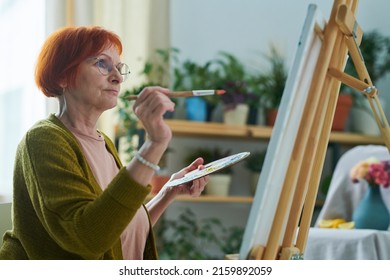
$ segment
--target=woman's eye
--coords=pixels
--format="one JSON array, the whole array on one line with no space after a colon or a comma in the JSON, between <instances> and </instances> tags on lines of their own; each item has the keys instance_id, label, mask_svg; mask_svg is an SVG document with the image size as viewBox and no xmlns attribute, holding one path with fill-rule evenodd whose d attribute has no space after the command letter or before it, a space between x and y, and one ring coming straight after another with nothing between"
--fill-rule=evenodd
<instances>
[{"instance_id":1,"label":"woman's eye","mask_svg":"<svg viewBox=\"0 0 390 280\"><path fill-rule=\"evenodd\" d=\"M104 69L108 69L108 67L109 67L107 62L103 59L98 59L97 62L97 66L100 68Z\"/></svg>"}]
</instances>

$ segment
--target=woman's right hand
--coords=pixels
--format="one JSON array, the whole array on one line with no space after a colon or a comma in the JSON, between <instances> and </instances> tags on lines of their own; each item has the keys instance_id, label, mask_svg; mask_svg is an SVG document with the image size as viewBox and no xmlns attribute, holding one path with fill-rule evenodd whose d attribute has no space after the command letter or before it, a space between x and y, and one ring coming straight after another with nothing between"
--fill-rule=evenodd
<instances>
[{"instance_id":1,"label":"woman's right hand","mask_svg":"<svg viewBox=\"0 0 390 280\"><path fill-rule=\"evenodd\" d=\"M167 94L170 92L169 89L155 86L157 87L146 87L139 93L138 97L133 106L133 109L136 115L141 122L148 135L148 139L154 143L163 144L167 145L172 137L172 133L170 128L165 122L163 118L164 114L169 111L171 112L174 111L175 103L171 101Z\"/></svg>"}]
</instances>

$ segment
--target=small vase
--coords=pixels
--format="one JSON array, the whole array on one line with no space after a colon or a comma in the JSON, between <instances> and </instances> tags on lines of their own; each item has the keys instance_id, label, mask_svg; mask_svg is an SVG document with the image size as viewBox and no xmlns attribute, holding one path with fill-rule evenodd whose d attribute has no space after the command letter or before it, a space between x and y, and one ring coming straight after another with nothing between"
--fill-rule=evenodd
<instances>
[{"instance_id":1,"label":"small vase","mask_svg":"<svg viewBox=\"0 0 390 280\"><path fill-rule=\"evenodd\" d=\"M355 209L353 213L352 218L355 223L355 228L360 229L368 229L387 230L389 226L390 216L387 208L383 201L380 191L380 186L375 186L369 185L362 199L358 205Z\"/></svg>"},{"instance_id":2,"label":"small vase","mask_svg":"<svg viewBox=\"0 0 390 280\"><path fill-rule=\"evenodd\" d=\"M259 179L260 176L260 172L251 171L253 172L251 172L250 181L251 191L252 195L255 195Z\"/></svg>"},{"instance_id":3,"label":"small vase","mask_svg":"<svg viewBox=\"0 0 390 280\"><path fill-rule=\"evenodd\" d=\"M229 174L213 174L209 176L209 181L205 189L207 195L226 196L228 196L231 183L232 176Z\"/></svg>"},{"instance_id":4,"label":"small vase","mask_svg":"<svg viewBox=\"0 0 390 280\"><path fill-rule=\"evenodd\" d=\"M237 104L235 108L230 110L226 110L224 113L224 122L225 124L234 125L244 125L248 122L247 121L249 110L249 106L246 104Z\"/></svg>"},{"instance_id":5,"label":"small vase","mask_svg":"<svg viewBox=\"0 0 390 280\"><path fill-rule=\"evenodd\" d=\"M197 97L191 97L186 99L186 116L188 120L192 121L205 122L207 117L207 104L205 100L201 98Z\"/></svg>"},{"instance_id":6,"label":"small vase","mask_svg":"<svg viewBox=\"0 0 390 280\"><path fill-rule=\"evenodd\" d=\"M274 108L272 108L267 110L266 118L266 122L267 126L274 126L274 124L275 124L278 111L278 109Z\"/></svg>"},{"instance_id":7,"label":"small vase","mask_svg":"<svg viewBox=\"0 0 390 280\"><path fill-rule=\"evenodd\" d=\"M369 135L380 135L381 133L378 126L371 108L368 102L365 102L363 105L357 106L351 108L351 131ZM384 99L379 97L379 101L384 112L386 112L386 103Z\"/></svg>"},{"instance_id":8,"label":"small vase","mask_svg":"<svg viewBox=\"0 0 390 280\"><path fill-rule=\"evenodd\" d=\"M336 108L332 125L332 130L335 131L345 131L349 115L350 109L352 105L352 98L350 95L340 94L338 98Z\"/></svg>"}]
</instances>

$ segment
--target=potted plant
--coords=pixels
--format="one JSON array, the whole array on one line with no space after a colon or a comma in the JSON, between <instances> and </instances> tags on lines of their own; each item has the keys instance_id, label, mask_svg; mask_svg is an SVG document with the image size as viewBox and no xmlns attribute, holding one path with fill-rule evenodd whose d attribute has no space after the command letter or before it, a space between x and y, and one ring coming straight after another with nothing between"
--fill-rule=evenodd
<instances>
[{"instance_id":1,"label":"potted plant","mask_svg":"<svg viewBox=\"0 0 390 280\"><path fill-rule=\"evenodd\" d=\"M255 78L254 82L258 84L258 88L266 109L266 119L267 125L273 126L276 118L277 113L283 94L288 74L284 56L282 55L274 45L270 45L270 54L265 56L266 59L270 66L269 70Z\"/></svg>"},{"instance_id":2,"label":"potted plant","mask_svg":"<svg viewBox=\"0 0 390 280\"><path fill-rule=\"evenodd\" d=\"M255 193L259 178L263 165L265 157L266 151L266 150L262 151L256 151L251 153L249 157L245 160L244 165L251 173L251 190L253 194Z\"/></svg>"},{"instance_id":3,"label":"potted plant","mask_svg":"<svg viewBox=\"0 0 390 280\"><path fill-rule=\"evenodd\" d=\"M196 63L190 60L186 60L182 63L177 63L173 70L173 89L178 91L183 90L217 89L220 78L220 71L215 67L215 61L211 60L203 64ZM219 101L219 96L213 95L214 96L194 97L186 98L186 115L188 120L203 121L210 121L212 113Z\"/></svg>"},{"instance_id":4,"label":"potted plant","mask_svg":"<svg viewBox=\"0 0 390 280\"><path fill-rule=\"evenodd\" d=\"M205 189L205 193L209 195L227 196L229 193L232 177L232 166L222 169L215 173L209 175L209 181ZM189 164L198 157L202 157L204 159L204 163L207 164L211 162L229 156L231 153L229 149L224 151L217 147L213 148L202 148L194 149L188 154L185 160L185 164L187 165Z\"/></svg>"},{"instance_id":5,"label":"potted plant","mask_svg":"<svg viewBox=\"0 0 390 280\"><path fill-rule=\"evenodd\" d=\"M242 125L247 123L249 111L249 104L252 104L255 96L250 90L248 83L248 74L243 64L234 56L226 52L220 52L220 57L217 62L221 68L221 80L218 88L223 89L227 92L221 96L221 101L223 105L224 115L224 122L228 124L238 124Z\"/></svg>"},{"instance_id":6,"label":"potted plant","mask_svg":"<svg viewBox=\"0 0 390 280\"><path fill-rule=\"evenodd\" d=\"M226 254L237 253L240 248L244 231L242 228L234 226L230 227L225 227L219 219L215 218L198 219L195 213L186 207L180 214L178 218L173 220L168 220L164 215L156 225L156 238L158 250L161 259L182 260L196 260L223 259Z\"/></svg>"},{"instance_id":7,"label":"potted plant","mask_svg":"<svg viewBox=\"0 0 390 280\"><path fill-rule=\"evenodd\" d=\"M146 61L142 70L137 74L144 80L141 84L130 89L127 89L119 95L118 106L119 122L116 134L117 139L124 137L125 141L118 140L116 144L119 146L119 143L124 144L125 148L119 149L126 155L123 159L125 162L130 160L133 156L134 152L136 152L139 144L138 137L142 136L138 127L138 119L132 109L134 101L129 100L129 96L138 95L142 90L144 88L148 86L160 85L164 87L168 87L170 75L169 74L169 64L171 60L177 60L177 56L178 50L174 48L168 49L157 49L155 52L156 57L153 61L151 60ZM166 118L170 118L169 111L165 116Z\"/></svg>"},{"instance_id":8,"label":"potted plant","mask_svg":"<svg viewBox=\"0 0 390 280\"><path fill-rule=\"evenodd\" d=\"M374 86L378 83L377 82L390 72L390 38L381 34L378 31L374 30L363 34L363 36L360 48L367 70ZM366 134L378 135L380 132L377 124L373 116L373 114L365 95L350 88L342 84L341 92L346 92L353 97L353 106L351 110L351 129L354 131ZM353 62L349 59L346 66L345 72L356 77L357 76ZM379 96L383 110L386 105L383 100Z\"/></svg>"},{"instance_id":9,"label":"potted plant","mask_svg":"<svg viewBox=\"0 0 390 280\"><path fill-rule=\"evenodd\" d=\"M133 102L128 99L129 96L138 94L147 84L143 84L130 90L126 90L119 96L118 109L119 119L119 123L116 137L125 137L125 148L121 149L126 155L125 161L129 161L133 156L134 152L136 152L138 148L138 142L136 136L138 136L138 119L132 109Z\"/></svg>"},{"instance_id":10,"label":"potted plant","mask_svg":"<svg viewBox=\"0 0 390 280\"><path fill-rule=\"evenodd\" d=\"M346 130L348 119L352 105L353 101L352 96L349 94L344 92L340 94L339 94L333 118L332 126L332 130L335 131L342 131Z\"/></svg>"}]
</instances>

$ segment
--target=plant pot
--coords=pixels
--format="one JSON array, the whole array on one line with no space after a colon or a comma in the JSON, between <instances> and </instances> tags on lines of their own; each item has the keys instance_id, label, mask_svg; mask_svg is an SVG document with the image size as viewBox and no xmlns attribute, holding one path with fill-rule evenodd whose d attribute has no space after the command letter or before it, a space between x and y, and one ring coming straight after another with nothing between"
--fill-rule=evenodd
<instances>
[{"instance_id":1,"label":"plant pot","mask_svg":"<svg viewBox=\"0 0 390 280\"><path fill-rule=\"evenodd\" d=\"M352 98L350 95L340 94L338 98L336 108L332 125L332 130L337 131L345 131L346 126L349 115L350 109L352 105Z\"/></svg>"},{"instance_id":2,"label":"plant pot","mask_svg":"<svg viewBox=\"0 0 390 280\"><path fill-rule=\"evenodd\" d=\"M252 171L250 177L250 181L251 191L252 195L255 195L257 186L259 180L260 174L260 172L256 172Z\"/></svg>"},{"instance_id":3,"label":"plant pot","mask_svg":"<svg viewBox=\"0 0 390 280\"><path fill-rule=\"evenodd\" d=\"M249 110L247 124L251 125L255 125L259 122L257 121L258 119L259 109L256 107L250 107Z\"/></svg>"},{"instance_id":4,"label":"plant pot","mask_svg":"<svg viewBox=\"0 0 390 280\"><path fill-rule=\"evenodd\" d=\"M238 104L234 109L226 110L224 112L224 122L225 124L238 125L245 125L247 122L249 111L249 106L246 104Z\"/></svg>"},{"instance_id":5,"label":"plant pot","mask_svg":"<svg viewBox=\"0 0 390 280\"><path fill-rule=\"evenodd\" d=\"M151 194L157 194L161 189L168 181L170 178L170 176L162 175L154 175L150 183L152 186Z\"/></svg>"},{"instance_id":6,"label":"plant pot","mask_svg":"<svg viewBox=\"0 0 390 280\"><path fill-rule=\"evenodd\" d=\"M351 130L362 134L371 135L379 135L381 134L377 123L375 119L371 108L367 100L362 107L351 107ZM383 111L386 112L386 105L384 100L380 99L379 98Z\"/></svg>"},{"instance_id":7,"label":"plant pot","mask_svg":"<svg viewBox=\"0 0 390 280\"><path fill-rule=\"evenodd\" d=\"M267 110L266 117L266 122L267 126L274 126L276 119L278 111L278 109L276 108L271 108Z\"/></svg>"},{"instance_id":8,"label":"plant pot","mask_svg":"<svg viewBox=\"0 0 390 280\"><path fill-rule=\"evenodd\" d=\"M207 195L224 196L228 196L230 188L232 176L229 174L212 174L214 175L209 175L209 181L206 186L205 191Z\"/></svg>"},{"instance_id":9,"label":"plant pot","mask_svg":"<svg viewBox=\"0 0 390 280\"><path fill-rule=\"evenodd\" d=\"M192 121L205 122L207 118L207 104L205 100L199 97L191 97L186 99L186 116L188 120Z\"/></svg>"}]
</instances>

